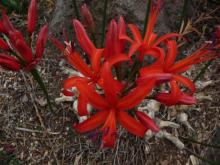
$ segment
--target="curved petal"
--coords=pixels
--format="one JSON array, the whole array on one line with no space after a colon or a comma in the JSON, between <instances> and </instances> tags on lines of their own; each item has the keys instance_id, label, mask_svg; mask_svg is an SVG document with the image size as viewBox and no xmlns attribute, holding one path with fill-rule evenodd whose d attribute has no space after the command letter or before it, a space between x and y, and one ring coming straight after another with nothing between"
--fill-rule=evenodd
<instances>
[{"instance_id":1,"label":"curved petal","mask_svg":"<svg viewBox=\"0 0 220 165\"><path fill-rule=\"evenodd\" d=\"M84 61L81 57L78 52L74 51L74 52L69 53L71 54L66 55L66 57L69 63L74 67L75 67L75 69L82 73L84 76L89 77L93 79L95 79L95 76L93 72Z\"/></svg>"},{"instance_id":2,"label":"curved petal","mask_svg":"<svg viewBox=\"0 0 220 165\"><path fill-rule=\"evenodd\" d=\"M133 24L128 24L128 28L131 30L132 36L133 36L135 41L139 43L143 42L142 41L142 37L139 30L137 26Z\"/></svg>"},{"instance_id":3,"label":"curved petal","mask_svg":"<svg viewBox=\"0 0 220 165\"><path fill-rule=\"evenodd\" d=\"M117 109L122 110L127 110L133 108L139 104L152 90L155 85L155 81L154 80L150 80L147 85L139 85L135 88L127 95L123 97L123 98L119 100L118 104L116 105L117 107Z\"/></svg>"},{"instance_id":4,"label":"curved petal","mask_svg":"<svg viewBox=\"0 0 220 165\"><path fill-rule=\"evenodd\" d=\"M196 100L193 96L182 93L182 94L179 99L179 104L189 105L196 104Z\"/></svg>"},{"instance_id":5,"label":"curved petal","mask_svg":"<svg viewBox=\"0 0 220 165\"><path fill-rule=\"evenodd\" d=\"M103 147L113 147L115 143L116 139L117 132L116 127L116 116L115 109L114 109L110 110L110 111L105 123L101 129L103 133L102 142Z\"/></svg>"},{"instance_id":6,"label":"curved petal","mask_svg":"<svg viewBox=\"0 0 220 165\"><path fill-rule=\"evenodd\" d=\"M76 37L80 45L84 52L90 56L92 56L92 55L96 48L95 47L91 40L89 39L88 35L87 35L85 30L83 26L78 20L74 19L73 22L74 30L75 28Z\"/></svg>"},{"instance_id":7,"label":"curved petal","mask_svg":"<svg viewBox=\"0 0 220 165\"><path fill-rule=\"evenodd\" d=\"M167 49L167 54L164 65L164 69L165 71L169 69L170 67L174 65L177 54L177 45L176 41L172 40L173 41L167 41L166 44L168 51Z\"/></svg>"},{"instance_id":8,"label":"curved petal","mask_svg":"<svg viewBox=\"0 0 220 165\"><path fill-rule=\"evenodd\" d=\"M196 89L196 88L193 82L189 79L180 75L176 75L176 73L174 76L174 73L172 77L174 77L172 78L179 82L183 84L185 86L190 89L192 93L194 93Z\"/></svg>"},{"instance_id":9,"label":"curved petal","mask_svg":"<svg viewBox=\"0 0 220 165\"><path fill-rule=\"evenodd\" d=\"M128 55L130 57L132 57L135 53L141 46L143 44L134 42L130 47Z\"/></svg>"},{"instance_id":10,"label":"curved petal","mask_svg":"<svg viewBox=\"0 0 220 165\"><path fill-rule=\"evenodd\" d=\"M131 59L125 54L118 54L115 56L111 57L107 60L109 63L110 67L112 67L112 66L117 64L121 62L129 61Z\"/></svg>"},{"instance_id":11,"label":"curved petal","mask_svg":"<svg viewBox=\"0 0 220 165\"><path fill-rule=\"evenodd\" d=\"M88 119L81 123L73 125L73 128L75 128L77 132L82 133L84 133L92 130L98 127L105 122L107 117L109 113L109 111L99 111L101 112L96 112L98 113L92 116Z\"/></svg>"},{"instance_id":12,"label":"curved petal","mask_svg":"<svg viewBox=\"0 0 220 165\"><path fill-rule=\"evenodd\" d=\"M109 109L110 106L108 102L101 96L97 93L93 87L89 86L87 83L79 81L80 82L76 84L76 86L80 94L87 99L87 100L93 107L98 109L100 110L104 110Z\"/></svg>"},{"instance_id":13,"label":"curved petal","mask_svg":"<svg viewBox=\"0 0 220 165\"><path fill-rule=\"evenodd\" d=\"M139 122L133 118L129 115L128 116L127 112L121 111L117 111L117 118L120 124L127 130L131 133L137 136L142 137L144 136L147 129Z\"/></svg>"},{"instance_id":14,"label":"curved petal","mask_svg":"<svg viewBox=\"0 0 220 165\"><path fill-rule=\"evenodd\" d=\"M150 80L154 79L156 82L156 84L160 84L168 81L172 78L172 75L169 73L150 73L152 74L147 74L144 76L139 77L136 82L138 83L136 84L143 85L145 84L146 86Z\"/></svg>"},{"instance_id":15,"label":"curved petal","mask_svg":"<svg viewBox=\"0 0 220 165\"><path fill-rule=\"evenodd\" d=\"M157 39L156 40L153 44L152 46L157 46L162 42L166 41L166 40L175 38L176 37L180 38L184 38L182 34L174 33L168 33L170 34L166 34L162 36Z\"/></svg>"},{"instance_id":16,"label":"curved petal","mask_svg":"<svg viewBox=\"0 0 220 165\"><path fill-rule=\"evenodd\" d=\"M137 111L135 112L138 119L143 125L144 126L148 129L150 129L154 132L158 132L159 130L159 128L151 118L143 112L139 111Z\"/></svg>"}]
</instances>

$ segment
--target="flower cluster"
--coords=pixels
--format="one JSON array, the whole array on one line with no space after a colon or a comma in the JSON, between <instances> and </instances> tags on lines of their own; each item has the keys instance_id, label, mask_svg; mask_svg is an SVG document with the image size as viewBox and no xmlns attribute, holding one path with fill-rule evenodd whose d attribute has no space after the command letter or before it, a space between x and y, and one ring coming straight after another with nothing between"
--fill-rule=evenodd
<instances>
[{"instance_id":1,"label":"flower cluster","mask_svg":"<svg viewBox=\"0 0 220 165\"><path fill-rule=\"evenodd\" d=\"M80 123L76 123L72 126L80 133L84 133L98 129L102 136L102 147L113 147L117 137L117 126L121 125L128 131L136 136L143 137L149 128L156 133L159 129L152 119L143 112L136 109L139 104L150 95L156 100L168 106L180 104L190 105L196 103L196 99L192 96L196 89L194 84L189 78L185 77L182 73L190 69L192 65L215 58L217 55L213 48L219 49L219 44L215 44L205 43L197 50L192 54L181 60L176 60L178 53L178 47L177 38L184 39L181 34L171 33L162 36L158 36L153 30L161 7L161 0L156 3L152 3L148 24L145 35L143 39L137 26L133 24L126 24L121 16L117 23L113 18L109 25L104 48L97 48L89 38L83 25L77 19L73 20L73 25L78 43L84 53L80 56L80 51L77 51L73 43L66 41L66 45L61 44L57 39L52 38L53 43L63 52L68 62L77 70L76 74L64 81L63 92L66 95L73 95L77 96L78 102L78 116L89 116L88 119ZM91 14L83 14L87 17L85 20L94 26L94 23ZM93 109L90 113L87 108L88 104L92 105ZM89 13L85 5L82 8L84 13ZM132 36L127 35L126 31L128 26ZM166 89L161 88L156 88L165 83Z\"/></svg>"},{"instance_id":2,"label":"flower cluster","mask_svg":"<svg viewBox=\"0 0 220 165\"><path fill-rule=\"evenodd\" d=\"M2 17L0 21L0 31L5 39L1 38L0 39L0 51L1 49L0 58L0 66L1 66L6 69L14 71L19 71L22 67L25 71L29 71L33 69L38 63L42 57L47 38L48 29L48 25L44 25L40 30L36 43L35 53L32 52L31 44L32 38L32 34L35 30L36 23L37 21L36 0L31 0L28 12L28 16L27 27L28 36L25 36L13 26L8 17L6 14L6 10L2 12ZM25 37L28 37L27 41L26 42Z\"/></svg>"}]
</instances>

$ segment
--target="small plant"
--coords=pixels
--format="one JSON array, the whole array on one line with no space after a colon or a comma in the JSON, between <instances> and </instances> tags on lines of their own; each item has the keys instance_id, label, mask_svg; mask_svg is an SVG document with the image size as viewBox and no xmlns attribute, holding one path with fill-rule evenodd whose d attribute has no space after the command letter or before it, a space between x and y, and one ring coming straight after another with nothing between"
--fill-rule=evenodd
<instances>
[{"instance_id":1,"label":"small plant","mask_svg":"<svg viewBox=\"0 0 220 165\"><path fill-rule=\"evenodd\" d=\"M0 54L0 65L5 69L13 71L18 71L22 69L27 72L30 72L43 90L51 109L51 106L47 90L38 72L35 68L40 61L43 55L44 50L47 38L48 29L48 25L45 25L41 28L37 38L36 45L34 46L32 40L34 30L35 32L35 28L37 21L37 17L36 0L31 0L28 11L27 31L26 34L23 34L13 26L6 14L6 10L2 12L2 18L0 21L0 31L2 34L3 38L0 38L0 48L2 52ZM35 51L32 50L35 46Z\"/></svg>"},{"instance_id":2,"label":"small plant","mask_svg":"<svg viewBox=\"0 0 220 165\"><path fill-rule=\"evenodd\" d=\"M167 106L182 104L188 105L195 104L196 100L193 96L196 90L194 83L188 78L182 74L191 68L195 64L214 59L219 55L217 51L220 47L220 41L217 39L211 43L205 43L197 50L182 60L175 60L179 53L176 38L185 39L181 34L171 33L160 36L153 32L154 27L162 5L161 0L151 3L148 20L143 39L137 26L133 24L126 24L121 16L117 24L114 19L110 22L106 36L105 46L101 48L97 48L90 39L86 33L85 29L79 20L73 19L73 25L77 40L83 52L81 56L74 43L66 40L64 45L56 39L52 38L53 43L61 50L69 63L73 66L76 71L73 76L64 81L63 92L66 95L77 96L78 102L78 116L89 116L88 119L80 123L74 123L73 127L80 133L84 133L98 129L102 136L102 147L113 147L117 137L117 127L120 125L128 131L136 136L143 137L149 128L156 133L159 129L152 119L144 112L139 111L136 107L145 99L153 99L158 101ZM126 31L127 26L131 32L132 36L127 35ZM87 106L89 104L93 106L92 111L88 111ZM89 64L85 62L82 57L89 59ZM88 18L92 24L93 24L91 18Z\"/></svg>"}]
</instances>

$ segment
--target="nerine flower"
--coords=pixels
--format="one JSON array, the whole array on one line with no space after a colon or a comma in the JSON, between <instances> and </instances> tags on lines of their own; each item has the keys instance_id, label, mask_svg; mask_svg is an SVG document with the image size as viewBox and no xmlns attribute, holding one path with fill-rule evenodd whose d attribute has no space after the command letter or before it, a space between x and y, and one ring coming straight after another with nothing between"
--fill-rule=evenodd
<instances>
[{"instance_id":1,"label":"nerine flower","mask_svg":"<svg viewBox=\"0 0 220 165\"><path fill-rule=\"evenodd\" d=\"M164 93L158 94L156 97L157 100L166 104L167 105L173 105L178 103L185 104L194 104L195 100L192 96L196 89L194 83L189 79L182 75L180 74L191 68L192 65L205 61L210 60L216 57L216 53L212 51L211 52L210 45L208 44L204 44L200 49L196 50L193 54L188 56L182 60L176 61L176 58L178 54L177 48L177 44L175 40L170 40L166 42L167 50L167 54L165 54L164 50L162 49L161 48L157 55L159 57L156 62L149 66L144 67L140 69L140 77L138 81L139 83L143 83L149 79L149 77L153 78L152 77L160 75L169 74L171 75L171 79L169 80L173 82L170 84L171 88L170 94ZM189 96L189 94L183 94L179 88L177 84L181 84L188 88L191 92ZM183 97L188 98L184 100L186 101L179 101L182 99L178 99L177 95ZM170 100L167 102L163 100L165 100ZM177 96L175 97L170 97L172 96ZM169 96L169 99L166 98Z\"/></svg>"},{"instance_id":2,"label":"nerine flower","mask_svg":"<svg viewBox=\"0 0 220 165\"><path fill-rule=\"evenodd\" d=\"M156 23L159 13L161 9L162 4L161 0L156 1L158 2L152 2L148 19L148 23L146 28L146 32L143 38L143 40L141 34L137 26L133 24L128 24L128 27L132 33L133 39L132 39L125 34L121 34L118 38L126 40L131 43L131 45L129 49L129 54L128 52L129 58L137 52L138 52L138 57L139 61L141 61L145 58L143 57L148 54L147 51L150 51L148 50L158 46L163 42L168 39L170 39L176 37L182 37L180 34L174 33L165 34L165 35L158 37L158 35L153 32L154 27Z\"/></svg>"},{"instance_id":3,"label":"nerine flower","mask_svg":"<svg viewBox=\"0 0 220 165\"><path fill-rule=\"evenodd\" d=\"M20 31L19 31L15 28L14 27L7 16L5 11L3 11L2 14L2 18L0 21L0 32L7 37L8 41L7 42L2 39L0 39L0 47L3 51L2 55L0 57L0 65L4 68L11 70L18 71L21 67L25 69L23 70L29 71L33 69L39 62L42 57L47 38L48 28L47 24L43 26L38 34L35 51L35 54L32 50L29 41L26 41L25 38ZM35 0L32 0L29 7L28 19L28 23L27 27L29 34L33 33L36 22L36 4Z\"/></svg>"},{"instance_id":4,"label":"nerine flower","mask_svg":"<svg viewBox=\"0 0 220 165\"><path fill-rule=\"evenodd\" d=\"M88 57L91 65L88 65L83 59L80 55L78 51L70 44L64 45L54 38L51 38L53 42L64 54L68 62L78 71L84 76L79 78L83 78L88 84L97 84L101 87L103 86L103 82L101 78L100 77L102 64L103 54L103 49L96 48L88 36L82 24L77 20L73 20L73 25L76 35L77 40L82 49ZM118 54L115 54L116 56L105 58L109 62L110 66L116 65L118 62L123 60L125 61L129 60L128 56L124 54L119 54L122 52L118 52ZM113 82L118 84L114 90L118 92L122 90L123 86L123 84L117 81ZM86 103L86 101L83 97L79 95L78 100L78 107L85 107L80 104L82 103ZM82 108L78 108L78 112L79 116L88 115L88 113L84 108L82 111ZM69 78L64 82L71 84L78 78L78 76L74 76ZM74 95L74 93L69 90L65 88L64 89L63 91L65 95ZM112 51L107 49L105 51L106 53L110 51ZM113 34L117 36L119 35L117 34ZM68 40L64 42L68 43Z\"/></svg>"},{"instance_id":5,"label":"nerine flower","mask_svg":"<svg viewBox=\"0 0 220 165\"><path fill-rule=\"evenodd\" d=\"M151 129L156 132L160 129L154 124L153 120L146 115L140 112L136 112L137 114L138 120L133 117L129 115L128 111L134 108L150 93L155 84L154 78L146 85L138 86L125 96L122 96L114 90L116 84L114 79L112 75L110 63L106 62L103 67L101 73L103 80L103 85L104 97L96 92L95 87L89 84L83 79L75 79L75 82L72 81L72 84L64 82L64 88L66 88L74 86L78 89L80 94L84 96L90 104L95 108L96 114L91 116L90 118L83 122L78 124L74 124L74 127L78 132L83 133L91 131L97 128L102 132L102 145L105 147L113 147L117 136L117 121L125 128L130 132L136 136L143 137L147 129Z\"/></svg>"},{"instance_id":6,"label":"nerine flower","mask_svg":"<svg viewBox=\"0 0 220 165\"><path fill-rule=\"evenodd\" d=\"M106 34L106 42L104 48L97 48L89 38L82 24L77 20L72 21L79 45L84 53L81 55L70 42L66 41L66 46L62 44L54 38L52 38L54 43L64 54L69 63L78 71L83 75L74 75L64 81L63 89L65 94L73 95L72 88L77 89L78 98L78 115L82 116L86 115L90 118L81 123L75 123L74 127L78 132L83 133L93 131L97 129L102 133L102 144L106 147L113 147L116 140L117 134L117 125L119 124L133 134L143 137L147 129L157 132L159 130L152 119L143 112L137 111L135 107L140 104L143 99L148 98L148 96L154 88L162 83L167 83L170 90L166 92L162 91L161 92L153 91L157 94L153 98L168 106L179 104L194 104L197 100L192 96L195 91L195 86L192 81L181 74L191 68L192 65L213 59L217 56L216 50L220 48L218 37L219 31L216 32L217 39L217 43L211 44L205 44L191 55L181 60L176 60L178 53L177 41L172 38L177 37L183 38L181 34L171 33L159 37L153 31L161 6L161 0L158 0L157 3L152 3L148 24L145 35L143 39L136 25L129 24L128 27L131 31L133 37L131 39L126 33L126 25L122 17L120 17L118 23L114 19L110 22L108 30ZM151 63L143 66L139 65L137 70L128 69L125 71L127 75L120 76L117 71L121 69L121 62L128 62L132 65L133 56L135 53L140 65L145 60L145 56L151 56L156 60ZM88 112L86 104L90 104L93 108L92 113ZM86 62L82 57L85 55L89 58ZM182 90L182 86L187 87L186 91ZM126 45L127 41L131 45ZM134 76L130 80L130 75ZM133 74L134 71L138 72Z\"/></svg>"}]
</instances>

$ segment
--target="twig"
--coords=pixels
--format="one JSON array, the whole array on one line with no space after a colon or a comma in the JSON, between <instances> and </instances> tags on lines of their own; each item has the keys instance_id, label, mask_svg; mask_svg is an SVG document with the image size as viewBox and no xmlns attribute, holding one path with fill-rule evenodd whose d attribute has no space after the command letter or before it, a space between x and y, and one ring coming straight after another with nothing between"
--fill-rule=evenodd
<instances>
[{"instance_id":1,"label":"twig","mask_svg":"<svg viewBox=\"0 0 220 165\"><path fill-rule=\"evenodd\" d=\"M36 133L42 133L42 134L46 132L44 131L34 130L32 129L19 127L15 127L16 130L27 132ZM54 135L58 135L61 133L59 132L53 132L47 131L48 134Z\"/></svg>"}]
</instances>

